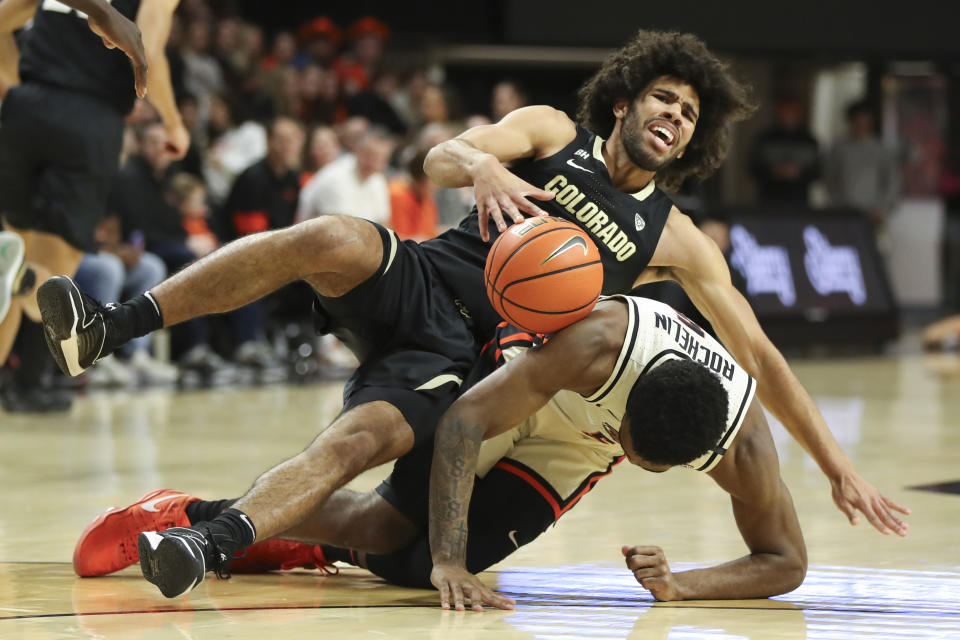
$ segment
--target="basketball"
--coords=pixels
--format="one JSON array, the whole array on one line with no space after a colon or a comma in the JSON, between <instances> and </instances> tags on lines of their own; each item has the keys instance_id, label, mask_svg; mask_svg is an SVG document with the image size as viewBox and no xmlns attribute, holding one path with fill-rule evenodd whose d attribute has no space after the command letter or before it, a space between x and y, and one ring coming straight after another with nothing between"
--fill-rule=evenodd
<instances>
[{"instance_id":1,"label":"basketball","mask_svg":"<svg viewBox=\"0 0 960 640\"><path fill-rule=\"evenodd\" d=\"M509 227L493 244L486 260L485 273L486 292L495 309L503 319L516 326L535 333L555 332L585 317L594 307L602 290L603 268L599 252L594 243L580 227L559 218L535 217Z\"/></svg>"}]
</instances>

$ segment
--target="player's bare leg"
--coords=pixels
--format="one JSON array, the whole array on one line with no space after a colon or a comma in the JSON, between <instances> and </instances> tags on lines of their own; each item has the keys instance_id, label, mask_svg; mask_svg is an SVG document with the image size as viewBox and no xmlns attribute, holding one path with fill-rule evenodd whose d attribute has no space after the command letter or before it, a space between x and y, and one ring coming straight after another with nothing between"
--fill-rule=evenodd
<instances>
[{"instance_id":1,"label":"player's bare leg","mask_svg":"<svg viewBox=\"0 0 960 640\"><path fill-rule=\"evenodd\" d=\"M83 253L59 237L45 232L16 229L4 223L4 230L15 233L22 239L24 246L24 261L34 273L34 284L31 290L11 298L9 310L0 324L0 364L5 362L15 339L21 323L21 314L25 314L32 322L40 322L40 314L36 296L38 285L55 274L73 275L78 267Z\"/></svg>"},{"instance_id":2,"label":"player's bare leg","mask_svg":"<svg viewBox=\"0 0 960 640\"><path fill-rule=\"evenodd\" d=\"M342 414L301 453L263 474L246 494L212 521L193 527L175 528L160 532L145 532L139 536L140 562L144 577L157 586L166 597L176 597L194 589L203 579L207 570L215 570L219 576L226 576L226 568L235 551L290 530L314 514L334 492L361 472L399 457L414 447L414 433L398 409L385 402L377 401L358 406Z\"/></svg>"},{"instance_id":3,"label":"player's bare leg","mask_svg":"<svg viewBox=\"0 0 960 640\"><path fill-rule=\"evenodd\" d=\"M371 276L379 266L382 258L382 243L376 228L364 220L348 216L323 216L283 229L256 234L239 239L199 260L151 290L162 312L165 327L199 316L230 311L262 297L293 281L313 275L322 288L317 290L326 297L343 295Z\"/></svg>"},{"instance_id":4,"label":"player's bare leg","mask_svg":"<svg viewBox=\"0 0 960 640\"><path fill-rule=\"evenodd\" d=\"M38 299L51 352L64 373L77 375L103 356L135 337L202 315L227 312L249 303L295 280L307 278L322 295L341 296L375 273L383 256L382 239L371 222L348 216L324 216L288 228L251 235L231 243L191 265L145 294L116 307L108 309L84 296L69 278L52 278L39 288Z\"/></svg>"}]
</instances>

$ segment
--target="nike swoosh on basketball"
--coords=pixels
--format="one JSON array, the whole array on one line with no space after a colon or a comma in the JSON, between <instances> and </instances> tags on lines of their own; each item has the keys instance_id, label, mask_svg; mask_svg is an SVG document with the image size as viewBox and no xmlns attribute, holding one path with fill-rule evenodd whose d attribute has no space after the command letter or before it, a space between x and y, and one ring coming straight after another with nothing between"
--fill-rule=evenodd
<instances>
[{"instance_id":1,"label":"nike swoosh on basketball","mask_svg":"<svg viewBox=\"0 0 960 640\"><path fill-rule=\"evenodd\" d=\"M588 169L575 163L572 159L568 159L567 162L568 165L583 171L590 173L594 173L594 171Z\"/></svg>"},{"instance_id":2,"label":"nike swoosh on basketball","mask_svg":"<svg viewBox=\"0 0 960 640\"><path fill-rule=\"evenodd\" d=\"M179 493L171 495L163 496L142 504L141 506L145 511L152 512L160 512L156 505L162 502L172 499L185 496L186 494Z\"/></svg>"},{"instance_id":3,"label":"nike swoosh on basketball","mask_svg":"<svg viewBox=\"0 0 960 640\"><path fill-rule=\"evenodd\" d=\"M586 242L583 237L575 236L567 240L549 255L540 265L540 267L563 253L573 248L578 246L582 248L584 256L588 255L588 250Z\"/></svg>"},{"instance_id":4,"label":"nike swoosh on basketball","mask_svg":"<svg viewBox=\"0 0 960 640\"><path fill-rule=\"evenodd\" d=\"M517 530L512 530L508 532L508 537L513 544L514 544L515 548L519 549L519 544L516 539L515 535L517 532Z\"/></svg>"}]
</instances>

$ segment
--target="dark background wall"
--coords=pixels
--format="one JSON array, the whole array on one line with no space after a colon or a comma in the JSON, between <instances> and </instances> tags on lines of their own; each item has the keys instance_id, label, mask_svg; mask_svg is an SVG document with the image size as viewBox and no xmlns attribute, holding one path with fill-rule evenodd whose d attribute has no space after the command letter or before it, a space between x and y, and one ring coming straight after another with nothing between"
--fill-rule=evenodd
<instances>
[{"instance_id":1,"label":"dark background wall","mask_svg":"<svg viewBox=\"0 0 960 640\"><path fill-rule=\"evenodd\" d=\"M783 2L764 0L689 1L680 3L664 3L609 0L482 0L468 4L446 0L420 0L413 2L367 0L333 3L303 2L266 2L262 0L223 0L224 6L236 6L243 14L271 31L291 27L318 15L326 15L345 26L358 17L370 14L390 24L404 39L424 42L493 43L573 46L616 46L639 28L672 29L695 32L716 48L736 53L758 53L771 52L799 54L912 56L960 59L960 5L954 0L913 0L907 3L873 2L862 0L837 0L833 2Z\"/></svg>"}]
</instances>

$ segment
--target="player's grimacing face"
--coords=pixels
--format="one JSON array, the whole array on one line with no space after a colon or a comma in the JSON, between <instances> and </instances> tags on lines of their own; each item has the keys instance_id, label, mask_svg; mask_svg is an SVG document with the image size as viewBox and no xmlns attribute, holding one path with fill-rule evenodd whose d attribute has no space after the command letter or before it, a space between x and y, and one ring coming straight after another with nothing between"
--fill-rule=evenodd
<instances>
[{"instance_id":1,"label":"player's grimacing face","mask_svg":"<svg viewBox=\"0 0 960 640\"><path fill-rule=\"evenodd\" d=\"M699 114L699 98L692 86L678 79L666 76L655 79L626 109L621 127L621 139L627 155L633 163L645 170L658 171L682 155L694 132Z\"/></svg>"}]
</instances>

